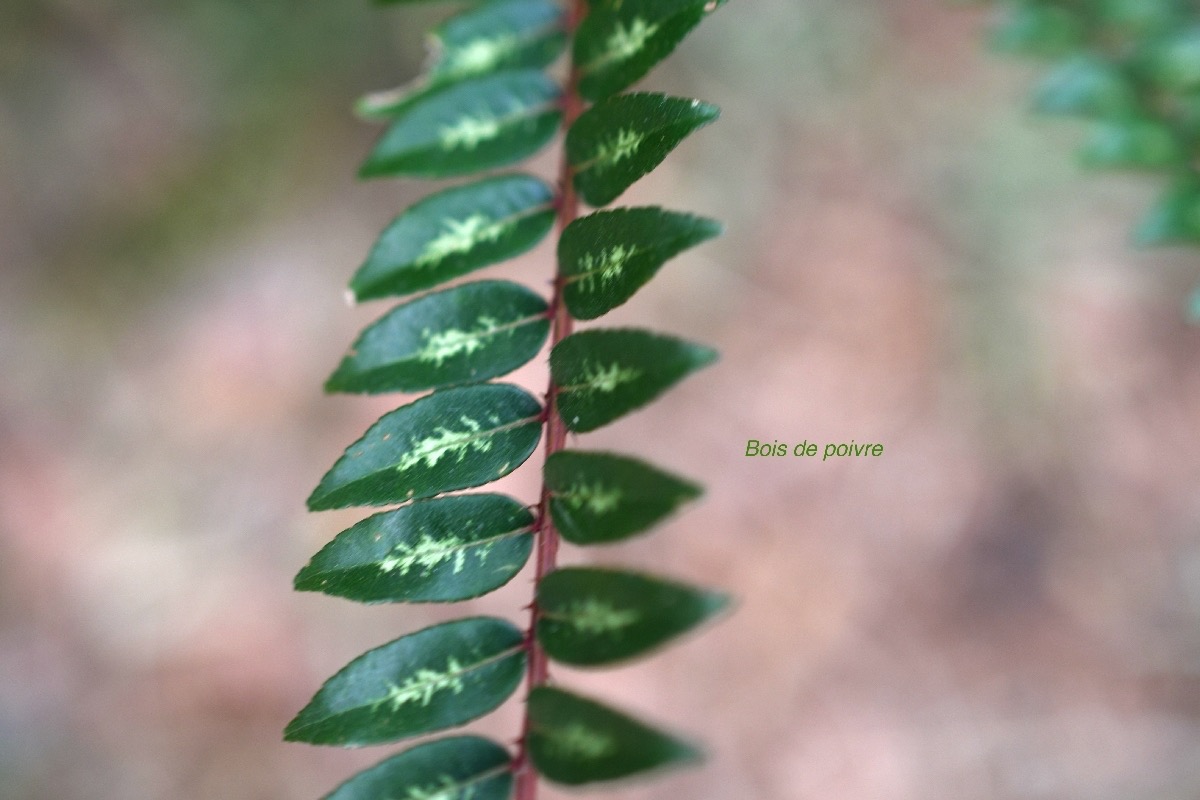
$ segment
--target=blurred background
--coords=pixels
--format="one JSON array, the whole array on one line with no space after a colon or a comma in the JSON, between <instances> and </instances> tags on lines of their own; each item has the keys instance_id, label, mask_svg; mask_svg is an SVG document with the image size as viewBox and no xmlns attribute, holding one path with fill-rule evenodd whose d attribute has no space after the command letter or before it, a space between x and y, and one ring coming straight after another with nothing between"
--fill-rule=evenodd
<instances>
[{"instance_id":1,"label":"blurred background","mask_svg":"<svg viewBox=\"0 0 1200 800\"><path fill-rule=\"evenodd\" d=\"M1200 331L1185 324L1185 294L1200 275L1198 251L1134 252L1126 242L1159 182L1129 175L1084 175L1071 159L1081 126L1031 118L1027 98L1036 67L988 55L980 43L987 13L936 0L740 0L719 11L642 85L716 102L725 112L622 200L717 215L729 225L726 237L677 259L605 323L642 325L715 344L723 360L625 422L578 439L579 446L627 451L706 483L708 496L647 538L565 559L628 565L726 589L740 598L736 613L651 660L609 672L554 671L560 681L708 743L707 765L591 798L723 800L1195 800L1200 781ZM306 514L303 499L344 447L401 398L323 397L319 387L361 327L390 306L345 307L342 288L386 222L432 185L411 181L356 182L352 175L378 130L349 113L357 95L409 80L423 59L422 33L445 13L433 3L392 10L316 0L5 0L0 5L0 799L16 800L298 800L316 797L398 748L342 750L281 743L281 729L326 677L365 649L466 610L524 619L530 575L467 607L367 606L291 591L292 574L360 512ZM744 458L746 440L840 442L883 442L883 458L834 461ZM550 243L494 272L545 288L554 253ZM510 742L519 708L513 703L473 727ZM540 454L500 488L533 502ZM512 379L542 392L546 369L535 362ZM528 167L552 175L554 152Z\"/></svg>"}]
</instances>

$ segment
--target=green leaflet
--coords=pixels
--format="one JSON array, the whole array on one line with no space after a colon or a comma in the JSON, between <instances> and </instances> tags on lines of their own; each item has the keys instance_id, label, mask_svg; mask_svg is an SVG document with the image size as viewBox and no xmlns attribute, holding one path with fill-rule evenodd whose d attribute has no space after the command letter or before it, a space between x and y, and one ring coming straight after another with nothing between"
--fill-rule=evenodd
<instances>
[{"instance_id":1,"label":"green leaflet","mask_svg":"<svg viewBox=\"0 0 1200 800\"><path fill-rule=\"evenodd\" d=\"M633 93L606 98L584 112L572 126L566 137L566 157L575 171L574 185L584 200L592 206L603 206L613 201L636 181L657 167L688 134L718 119L719 111L716 107L696 100L649 93Z\"/></svg>"},{"instance_id":2,"label":"green leaflet","mask_svg":"<svg viewBox=\"0 0 1200 800\"><path fill-rule=\"evenodd\" d=\"M538 70L511 70L451 85L423 97L399 115L378 141L360 170L360 177L403 175L433 178L463 175L507 165L532 155L551 139L560 125L561 115L558 105L560 87Z\"/></svg>"},{"instance_id":3,"label":"green leaflet","mask_svg":"<svg viewBox=\"0 0 1200 800\"><path fill-rule=\"evenodd\" d=\"M322 800L509 800L513 783L511 756L505 748L487 739L475 736L457 736L420 744L355 775Z\"/></svg>"},{"instance_id":4,"label":"green leaflet","mask_svg":"<svg viewBox=\"0 0 1200 800\"><path fill-rule=\"evenodd\" d=\"M563 232L558 245L559 274L564 278L564 300L572 315L579 319L594 319L625 302L652 277L665 262L682 251L719 235L723 229L720 223L707 218L664 210L655 206L600 211L573 221Z\"/></svg>"},{"instance_id":5,"label":"green leaflet","mask_svg":"<svg viewBox=\"0 0 1200 800\"><path fill-rule=\"evenodd\" d=\"M585 545L617 541L644 531L672 513L682 503L700 496L700 487L634 459L606 453L566 450L550 455L544 466L545 484L550 493L550 512L556 528L566 540L576 544Z\"/></svg>"},{"instance_id":6,"label":"green leaflet","mask_svg":"<svg viewBox=\"0 0 1200 800\"><path fill-rule=\"evenodd\" d=\"M1132 117L1096 123L1079 154L1080 164L1090 168L1125 168L1146 169L1159 168L1182 162L1183 153L1175 134L1170 128L1154 120Z\"/></svg>"},{"instance_id":7,"label":"green leaflet","mask_svg":"<svg viewBox=\"0 0 1200 800\"><path fill-rule=\"evenodd\" d=\"M1133 85L1120 68L1106 60L1089 54L1072 57L1054 68L1040 83L1035 91L1034 106L1039 113L1099 117L1112 117L1130 114L1136 110L1138 101Z\"/></svg>"},{"instance_id":8,"label":"green leaflet","mask_svg":"<svg viewBox=\"0 0 1200 800\"><path fill-rule=\"evenodd\" d=\"M610 664L643 655L700 624L726 607L730 601L726 595L633 573L591 568L564 568L552 572L541 581L537 590L538 619L536 629L538 639L551 659L567 664L592 666Z\"/></svg>"},{"instance_id":9,"label":"green leaflet","mask_svg":"<svg viewBox=\"0 0 1200 800\"><path fill-rule=\"evenodd\" d=\"M567 785L577 785L616 779L662 767L701 760L701 753L693 746L589 699L547 686L541 686L532 690L528 699L529 733L527 741L531 758L537 771L550 780Z\"/></svg>"},{"instance_id":10,"label":"green leaflet","mask_svg":"<svg viewBox=\"0 0 1200 800\"><path fill-rule=\"evenodd\" d=\"M608 1L593 2L590 11L578 28L573 47L573 58L580 75L579 90L586 99L594 101L623 90L638 80L674 50L678 43L711 11L724 4L725 0L640 0L633 2Z\"/></svg>"},{"instance_id":11,"label":"green leaflet","mask_svg":"<svg viewBox=\"0 0 1200 800\"><path fill-rule=\"evenodd\" d=\"M558 411L568 429L574 432L584 432L596 429L646 404L688 374L713 362L717 353L709 348L674 338L634 329L603 329L577 332L562 341L551 351L551 378L558 389Z\"/></svg>"},{"instance_id":12,"label":"green leaflet","mask_svg":"<svg viewBox=\"0 0 1200 800\"><path fill-rule=\"evenodd\" d=\"M1135 233L1135 242L1142 246L1189 244L1200 242L1200 177L1189 174L1175 182L1159 200L1151 211L1140 223Z\"/></svg>"},{"instance_id":13,"label":"green leaflet","mask_svg":"<svg viewBox=\"0 0 1200 800\"><path fill-rule=\"evenodd\" d=\"M522 632L510 623L499 618L477 617L436 625L405 636L361 655L328 680L285 729L284 740L321 744L353 746L383 743L459 725L493 710L511 695L521 680L526 661Z\"/></svg>"},{"instance_id":14,"label":"green leaflet","mask_svg":"<svg viewBox=\"0 0 1200 800\"><path fill-rule=\"evenodd\" d=\"M505 374L531 360L543 346L549 330L548 304L538 295L518 284L496 280L470 283L422 297L392 310L362 333L325 386L327 392L378 393L396 391L412 392L480 381Z\"/></svg>"},{"instance_id":15,"label":"green leaflet","mask_svg":"<svg viewBox=\"0 0 1200 800\"><path fill-rule=\"evenodd\" d=\"M355 106L360 114L371 117L390 117L401 113L438 88L472 78L503 70L544 68L554 61L564 49L566 42L562 6L551 0L495 0L480 4L452 17L430 34L429 49L433 60L423 79L415 86L367 95Z\"/></svg>"},{"instance_id":16,"label":"green leaflet","mask_svg":"<svg viewBox=\"0 0 1200 800\"><path fill-rule=\"evenodd\" d=\"M487 179L438 192L409 207L385 229L364 263L349 282L356 301L406 294L427 289L475 270L521 254L538 244L550 230L555 218L553 190L542 181L526 175L508 175Z\"/></svg>"},{"instance_id":17,"label":"green leaflet","mask_svg":"<svg viewBox=\"0 0 1200 800\"><path fill-rule=\"evenodd\" d=\"M342 533L322 549L294 579L297 591L317 591L362 602L444 602L471 599L501 587L520 571L532 550L534 517L524 505L508 497L494 494L471 494L424 500L367 518Z\"/></svg>"},{"instance_id":18,"label":"green leaflet","mask_svg":"<svg viewBox=\"0 0 1200 800\"><path fill-rule=\"evenodd\" d=\"M997 22L989 31L989 44L997 51L1034 56L1053 57L1063 55L1079 45L1084 37L1084 24L1074 13L1062 7L1032 4L1018 0L1009 0Z\"/></svg>"},{"instance_id":19,"label":"green leaflet","mask_svg":"<svg viewBox=\"0 0 1200 800\"><path fill-rule=\"evenodd\" d=\"M359 505L384 505L433 496L445 492L482 485L511 472L523 463L533 451L541 437L542 409L537 400L518 387L505 384L488 384L442 390L386 414L355 442L324 476L308 500L310 510L322 510Z\"/></svg>"}]
</instances>

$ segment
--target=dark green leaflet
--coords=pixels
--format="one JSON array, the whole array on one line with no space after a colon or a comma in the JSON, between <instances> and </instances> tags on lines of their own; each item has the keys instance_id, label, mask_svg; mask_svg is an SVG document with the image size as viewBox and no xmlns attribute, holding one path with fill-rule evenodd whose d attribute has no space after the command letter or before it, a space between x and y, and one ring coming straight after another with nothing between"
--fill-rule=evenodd
<instances>
[{"instance_id":1,"label":"dark green leaflet","mask_svg":"<svg viewBox=\"0 0 1200 800\"><path fill-rule=\"evenodd\" d=\"M438 391L385 415L354 443L324 476L307 503L312 511L360 505L383 505L434 496L449 491L483 485L516 469L533 451L541 437L542 406L521 388L504 384L487 384Z\"/></svg>"},{"instance_id":2,"label":"dark green leaflet","mask_svg":"<svg viewBox=\"0 0 1200 800\"><path fill-rule=\"evenodd\" d=\"M613 201L631 185L659 165L674 148L693 131L716 120L720 111L714 106L695 100L650 93L632 93L606 98L584 112L570 129L566 139L566 154L575 172L574 184L581 197L592 206L603 206Z\"/></svg>"},{"instance_id":3,"label":"dark green leaflet","mask_svg":"<svg viewBox=\"0 0 1200 800\"><path fill-rule=\"evenodd\" d=\"M517 688L525 666L522 632L504 619L476 617L429 627L372 650L355 659L325 683L310 702L285 729L285 740L351 746L383 743L459 725L484 714L501 704Z\"/></svg>"},{"instance_id":4,"label":"dark green leaflet","mask_svg":"<svg viewBox=\"0 0 1200 800\"><path fill-rule=\"evenodd\" d=\"M481 381L508 373L532 359L541 348L549 332L548 306L544 299L519 284L500 281L481 281L430 294L396 308L363 331L326 385L326 391L373 393L425 390Z\"/></svg>"},{"instance_id":5,"label":"dark green leaflet","mask_svg":"<svg viewBox=\"0 0 1200 800\"><path fill-rule=\"evenodd\" d=\"M530 755L538 772L552 781L567 785L577 785L617 779L657 768L699 760L702 754L693 746L592 700L547 686L539 686L530 693L528 708L530 727L528 741Z\"/></svg>"},{"instance_id":6,"label":"dark green leaflet","mask_svg":"<svg viewBox=\"0 0 1200 800\"><path fill-rule=\"evenodd\" d=\"M549 456L544 467L545 483L550 492L550 511L556 527L564 539L576 544L586 545L617 541L642 532L670 514L681 504L700 495L701 487L634 459L614 454L565 450Z\"/></svg>"},{"instance_id":7,"label":"dark green leaflet","mask_svg":"<svg viewBox=\"0 0 1200 800\"><path fill-rule=\"evenodd\" d=\"M493 494L471 494L425 500L367 518L337 536L295 577L296 590L316 591L364 602L443 602L470 599L496 589L517 574L528 558L532 546L534 517L524 505L510 498Z\"/></svg>"},{"instance_id":8,"label":"dark green leaflet","mask_svg":"<svg viewBox=\"0 0 1200 800\"><path fill-rule=\"evenodd\" d=\"M407 176L434 178L464 175L511 164L532 155L550 140L560 125L561 115L558 105L561 89L538 70L511 70L453 84L423 97L398 116L380 138L360 170L360 177Z\"/></svg>"},{"instance_id":9,"label":"dark green leaflet","mask_svg":"<svg viewBox=\"0 0 1200 800\"><path fill-rule=\"evenodd\" d=\"M636 573L594 568L561 568L547 575L538 586L537 601L539 613L536 631L538 639L553 660L574 665L606 665L642 655L695 627L727 606L728 596Z\"/></svg>"},{"instance_id":10,"label":"dark green leaflet","mask_svg":"<svg viewBox=\"0 0 1200 800\"><path fill-rule=\"evenodd\" d=\"M470 272L520 254L537 245L551 229L554 219L553 190L539 179L524 175L508 175L487 179L438 192L411 206L387 227L351 281L350 289L358 301L422 291Z\"/></svg>"},{"instance_id":11,"label":"dark green leaflet","mask_svg":"<svg viewBox=\"0 0 1200 800\"><path fill-rule=\"evenodd\" d=\"M558 411L568 429L578 432L594 430L646 404L687 375L713 362L717 356L714 350L682 340L635 329L602 329L578 332L561 341L551 352L551 376L558 389Z\"/></svg>"},{"instance_id":12,"label":"dark green leaflet","mask_svg":"<svg viewBox=\"0 0 1200 800\"><path fill-rule=\"evenodd\" d=\"M600 211L574 221L563 231L558 248L559 271L564 278L564 299L573 316L579 319L593 319L624 303L640 288L651 279L666 261L683 251L721 234L722 226L714 220L693 215L666 211L655 206Z\"/></svg>"},{"instance_id":13,"label":"dark green leaflet","mask_svg":"<svg viewBox=\"0 0 1200 800\"><path fill-rule=\"evenodd\" d=\"M680 41L711 11L724 4L725 0L641 0L637 2L594 2L577 32L573 48L573 59L580 72L579 89L585 98L594 101L623 90L641 78L673 51Z\"/></svg>"},{"instance_id":14,"label":"dark green leaflet","mask_svg":"<svg viewBox=\"0 0 1200 800\"><path fill-rule=\"evenodd\" d=\"M469 800L509 800L513 783L511 756L505 748L489 740L475 736L457 736L421 744L385 760L349 779L322 800Z\"/></svg>"},{"instance_id":15,"label":"dark green leaflet","mask_svg":"<svg viewBox=\"0 0 1200 800\"><path fill-rule=\"evenodd\" d=\"M430 48L434 61L417 85L369 95L358 102L357 109L363 116L386 117L398 115L435 90L450 84L504 70L544 68L554 61L564 49L567 37L563 28L563 10L561 5L551 0L495 0L479 4L451 18L434 30L430 36Z\"/></svg>"}]
</instances>

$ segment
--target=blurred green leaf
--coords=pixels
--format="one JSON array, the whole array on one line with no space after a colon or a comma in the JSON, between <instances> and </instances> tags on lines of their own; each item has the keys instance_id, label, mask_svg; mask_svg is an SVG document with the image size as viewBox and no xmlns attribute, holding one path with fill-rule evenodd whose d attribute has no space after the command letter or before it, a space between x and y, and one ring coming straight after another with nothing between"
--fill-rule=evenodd
<instances>
[{"instance_id":1,"label":"blurred green leaf","mask_svg":"<svg viewBox=\"0 0 1200 800\"><path fill-rule=\"evenodd\" d=\"M719 111L716 107L696 100L649 93L633 93L606 98L583 113L571 128L566 137L566 153L571 166L575 170L574 185L584 200L592 206L604 206L615 199L636 181L657 167L688 134L718 119Z\"/></svg>"},{"instance_id":2,"label":"blurred green leaf","mask_svg":"<svg viewBox=\"0 0 1200 800\"><path fill-rule=\"evenodd\" d=\"M545 484L550 493L550 511L556 528L565 539L576 544L585 545L617 541L644 531L675 511L682 503L700 496L701 487L634 459L606 453L566 450L551 454L544 466Z\"/></svg>"},{"instance_id":3,"label":"blurred green leaf","mask_svg":"<svg viewBox=\"0 0 1200 800\"><path fill-rule=\"evenodd\" d=\"M358 113L370 117L389 117L399 114L436 89L455 83L503 70L545 68L564 51L567 39L563 24L564 11L561 5L551 0L494 0L471 8L449 19L430 34L430 50L433 60L424 77L416 85L365 96L356 106Z\"/></svg>"},{"instance_id":4,"label":"blurred green leaf","mask_svg":"<svg viewBox=\"0 0 1200 800\"><path fill-rule=\"evenodd\" d=\"M509 800L513 783L511 756L505 748L487 739L475 736L457 736L421 744L391 757L349 779L322 800L396 800L403 797L412 800Z\"/></svg>"},{"instance_id":5,"label":"blurred green leaf","mask_svg":"<svg viewBox=\"0 0 1200 800\"><path fill-rule=\"evenodd\" d=\"M1130 168L1153 169L1180 163L1183 153L1172 130L1158 121L1142 118L1125 118L1096 123L1079 154L1081 164L1090 168Z\"/></svg>"},{"instance_id":6,"label":"blurred green leaf","mask_svg":"<svg viewBox=\"0 0 1200 800\"><path fill-rule=\"evenodd\" d=\"M525 564L532 548L534 517L526 507L512 498L494 494L471 494L418 501L401 508L371 516L343 532L321 550L294 579L297 591L317 591L362 602L450 602L478 597L507 583Z\"/></svg>"},{"instance_id":7,"label":"blurred green leaf","mask_svg":"<svg viewBox=\"0 0 1200 800\"><path fill-rule=\"evenodd\" d=\"M423 97L399 115L378 141L360 170L360 177L396 176L401 175L434 178L457 176L508 165L532 155L548 142L559 128L561 117L559 106L560 86L538 70L512 70L453 84Z\"/></svg>"},{"instance_id":8,"label":"blurred green leaf","mask_svg":"<svg viewBox=\"0 0 1200 800\"><path fill-rule=\"evenodd\" d=\"M554 191L538 178L520 174L495 177L441 191L419 201L397 217L383 232L368 257L350 281L350 288L356 300L368 300L420 291L525 252L540 242L554 225Z\"/></svg>"},{"instance_id":9,"label":"blurred green leaf","mask_svg":"<svg viewBox=\"0 0 1200 800\"><path fill-rule=\"evenodd\" d=\"M596 429L646 404L687 375L715 361L717 354L712 349L671 337L633 329L603 329L578 332L561 341L551 352L551 378L558 389L558 411L568 429L574 432L584 432Z\"/></svg>"},{"instance_id":10,"label":"blurred green leaf","mask_svg":"<svg viewBox=\"0 0 1200 800\"><path fill-rule=\"evenodd\" d=\"M530 456L542 434L542 408L536 399L519 387L505 384L487 384L442 390L386 414L355 442L324 476L308 500L309 510L323 510L360 505L385 505L486 484L514 470Z\"/></svg>"},{"instance_id":11,"label":"blurred green leaf","mask_svg":"<svg viewBox=\"0 0 1200 800\"><path fill-rule=\"evenodd\" d=\"M1065 8L1052 5L1031 3L1024 0L1011 0L1003 5L988 34L990 47L998 51L1032 56L1051 57L1060 56L1079 46L1084 39L1084 25L1076 14Z\"/></svg>"},{"instance_id":12,"label":"blurred green leaf","mask_svg":"<svg viewBox=\"0 0 1200 800\"><path fill-rule=\"evenodd\" d=\"M1110 117L1132 113L1138 108L1138 100L1133 84L1118 66L1105 59L1089 54L1075 56L1057 65L1040 83L1035 91L1034 106L1039 113L1052 114Z\"/></svg>"},{"instance_id":13,"label":"blurred green leaf","mask_svg":"<svg viewBox=\"0 0 1200 800\"><path fill-rule=\"evenodd\" d=\"M723 229L720 223L707 218L650 207L599 211L571 222L562 233L558 247L559 272L564 278L564 300L572 315L578 319L594 319L625 302L652 277L667 260L687 249L719 235Z\"/></svg>"},{"instance_id":14,"label":"blurred green leaf","mask_svg":"<svg viewBox=\"0 0 1200 800\"><path fill-rule=\"evenodd\" d=\"M610 664L643 655L700 624L726 607L730 601L726 595L634 573L592 568L562 568L544 577L537 587L537 638L551 659L573 665L590 666Z\"/></svg>"},{"instance_id":15,"label":"blurred green leaf","mask_svg":"<svg viewBox=\"0 0 1200 800\"><path fill-rule=\"evenodd\" d=\"M324 387L330 392L380 393L395 391L418 391L480 381L505 374L531 360L543 346L549 330L548 306L544 299L519 284L500 281L483 281L463 285L422 297L396 308L366 328Z\"/></svg>"},{"instance_id":16,"label":"blurred green leaf","mask_svg":"<svg viewBox=\"0 0 1200 800\"><path fill-rule=\"evenodd\" d=\"M662 767L701 760L701 753L691 745L591 700L549 686L540 686L531 691L528 701L529 732L527 741L531 758L537 771L550 780L567 785L578 785L616 779Z\"/></svg>"},{"instance_id":17,"label":"blurred green leaf","mask_svg":"<svg viewBox=\"0 0 1200 800\"><path fill-rule=\"evenodd\" d=\"M594 101L623 90L641 78L673 51L680 41L710 13L727 0L639 0L632 2L617 0L592 1L590 10L577 30L573 48L573 58L580 75L579 88L584 98Z\"/></svg>"},{"instance_id":18,"label":"blurred green leaf","mask_svg":"<svg viewBox=\"0 0 1200 800\"><path fill-rule=\"evenodd\" d=\"M462 724L493 710L512 694L521 680L526 661L522 632L506 620L478 616L433 626L400 638L359 656L326 682L310 702L285 728L285 740L320 744L354 746L388 742Z\"/></svg>"},{"instance_id":19,"label":"blurred green leaf","mask_svg":"<svg viewBox=\"0 0 1200 800\"><path fill-rule=\"evenodd\" d=\"M1171 91L1182 92L1200 89L1200 27L1193 27L1175 33L1150 45L1147 51L1148 66L1147 70L1151 78L1161 86Z\"/></svg>"},{"instance_id":20,"label":"blurred green leaf","mask_svg":"<svg viewBox=\"0 0 1200 800\"><path fill-rule=\"evenodd\" d=\"M1159 200L1151 211L1141 222L1135 234L1135 243L1144 246L1155 246L1177 244L1191 244L1200 242L1200 176L1189 173L1178 178Z\"/></svg>"}]
</instances>

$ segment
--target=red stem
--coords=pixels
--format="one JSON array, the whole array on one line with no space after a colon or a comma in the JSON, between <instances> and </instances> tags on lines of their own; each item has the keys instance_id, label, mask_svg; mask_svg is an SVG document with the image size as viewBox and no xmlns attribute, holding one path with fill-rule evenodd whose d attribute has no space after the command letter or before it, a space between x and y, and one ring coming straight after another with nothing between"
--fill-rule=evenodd
<instances>
[{"instance_id":1,"label":"red stem","mask_svg":"<svg viewBox=\"0 0 1200 800\"><path fill-rule=\"evenodd\" d=\"M549 512L549 491L543 482L537 517L535 592L544 577L555 568L559 536ZM529 691L548 681L548 666L546 654L537 641L535 633L538 612L536 597L530 606L530 621L526 636L528 662L527 687ZM526 712L515 766L515 800L536 800L538 777L529 760L527 745L529 718ZM574 173L564 151L559 174L559 192L557 210L557 227L559 233L579 215L579 201L573 185ZM557 389L551 377L546 395L548 417L545 454L547 458L565 447L567 430L557 410ZM573 320L562 298L563 280L556 270L550 313L552 321L551 346L556 345L572 332ZM583 110L583 100L578 91L578 71L572 63L562 99L563 117L562 128L565 133ZM568 0L566 29L571 40L587 9L586 0Z\"/></svg>"}]
</instances>

